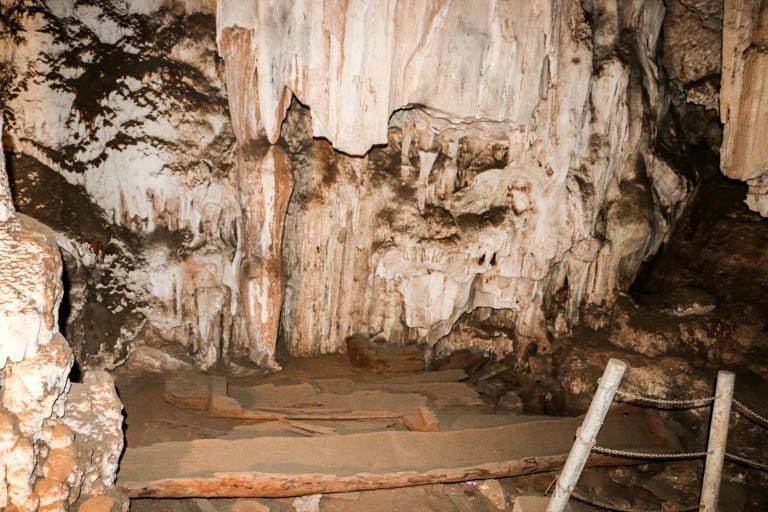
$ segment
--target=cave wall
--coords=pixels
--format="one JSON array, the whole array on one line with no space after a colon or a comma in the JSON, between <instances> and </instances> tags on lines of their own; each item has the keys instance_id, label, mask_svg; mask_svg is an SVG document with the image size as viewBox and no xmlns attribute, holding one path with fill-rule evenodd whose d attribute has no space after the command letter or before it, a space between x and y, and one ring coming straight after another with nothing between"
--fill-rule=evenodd
<instances>
[{"instance_id":1,"label":"cave wall","mask_svg":"<svg viewBox=\"0 0 768 512\"><path fill-rule=\"evenodd\" d=\"M238 335L233 296L237 266L236 249L240 218L232 172L235 160L221 67L216 59L214 21L208 1L172 5L165 2L56 2L24 1L4 8L7 23L6 54L4 112L8 122L4 135L9 150L9 170L17 207L53 227L64 256L68 289L66 328L79 361L110 367L123 362L138 341L165 340L183 345L202 368L214 364Z\"/></svg>"},{"instance_id":2,"label":"cave wall","mask_svg":"<svg viewBox=\"0 0 768 512\"><path fill-rule=\"evenodd\" d=\"M660 40L665 3L595 1L579 3L487 1L469 8L467 2L216 2L215 17L211 2L34 1L4 5L7 56L2 81L11 181L17 207L51 226L63 251L69 294L66 328L78 359L112 368L145 344L167 341L185 348L201 368L239 354L272 369L278 335L294 356L343 351L345 335L362 332L401 342L439 343L462 315L479 308L506 309L518 337L539 339L566 332L584 316L595 321L632 282L642 262L658 251L691 194L691 181L655 143L670 106ZM511 347L489 346L503 353Z\"/></svg>"},{"instance_id":3,"label":"cave wall","mask_svg":"<svg viewBox=\"0 0 768 512\"><path fill-rule=\"evenodd\" d=\"M768 89L765 78L768 74L768 3L764 0L744 3L726 0L724 4L722 63L722 84L720 98L720 114L724 129L720 165L725 176L747 182L749 189L746 202L750 209L758 212L764 217L768 216L768 145L765 140L765 134L768 129Z\"/></svg>"},{"instance_id":4,"label":"cave wall","mask_svg":"<svg viewBox=\"0 0 768 512\"><path fill-rule=\"evenodd\" d=\"M656 252L686 202L691 184L653 150L657 125L668 106L657 56L664 6L661 2L600 3L555 7L549 2L488 2L469 8L462 2L395 2L376 4L386 15L363 3L328 4L219 2L217 20L218 38L229 77L228 90L233 124L242 141L264 139L283 145L289 155L294 191L288 210L283 247L286 281L281 328L291 354L307 355L344 350L344 337L359 331L397 342L438 343L462 315L480 307L510 310L517 337L543 339L550 332L563 334L577 321L583 306L609 307L619 291L627 289L643 261ZM512 347L492 346L500 354Z\"/></svg>"}]
</instances>

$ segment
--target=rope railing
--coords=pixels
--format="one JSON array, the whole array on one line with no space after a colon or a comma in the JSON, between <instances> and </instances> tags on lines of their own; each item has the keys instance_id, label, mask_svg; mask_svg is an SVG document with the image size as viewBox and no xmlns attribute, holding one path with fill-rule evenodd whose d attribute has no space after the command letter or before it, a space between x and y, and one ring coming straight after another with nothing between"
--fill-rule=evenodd
<instances>
[{"instance_id":1,"label":"rope railing","mask_svg":"<svg viewBox=\"0 0 768 512\"><path fill-rule=\"evenodd\" d=\"M731 461L737 463L762 471L768 471L768 465L760 462L733 454L729 452L726 452L725 457L726 459Z\"/></svg>"},{"instance_id":2,"label":"rope railing","mask_svg":"<svg viewBox=\"0 0 768 512\"><path fill-rule=\"evenodd\" d=\"M735 398L733 401L734 410L763 428L768 429L768 418L765 417L759 414Z\"/></svg>"},{"instance_id":3,"label":"rope railing","mask_svg":"<svg viewBox=\"0 0 768 512\"><path fill-rule=\"evenodd\" d=\"M675 408L673 409L689 409L711 405L717 397L716 396L691 399L669 399L637 394L616 389L616 401L631 403L641 402L637 405L657 406L663 409ZM625 458L631 458L653 460L680 460L702 458L706 457L708 451L671 453L650 453L616 450L598 446L593 446L592 451L600 454ZM768 419L753 410L742 402L734 398L732 411L736 412L749 419L762 428L768 429ZM768 471L768 464L735 454L726 451L725 458L729 461L762 471Z\"/></svg>"},{"instance_id":4,"label":"rope railing","mask_svg":"<svg viewBox=\"0 0 768 512\"><path fill-rule=\"evenodd\" d=\"M597 508L619 512L686 512L700 510L699 504L686 506L682 505L671 505L665 504L663 509L651 509L628 506L623 506L589 497L585 496L581 491L575 489L571 491L571 496L577 500Z\"/></svg>"},{"instance_id":5,"label":"rope railing","mask_svg":"<svg viewBox=\"0 0 768 512\"><path fill-rule=\"evenodd\" d=\"M602 509L618 512L687 512L699 510L700 506L697 504L688 506L676 504L665 504L662 510L620 505L595 498L596 497L588 497L584 491L574 488L570 492L571 497L586 504ZM550 494L550 489L557 483L560 473L558 472L552 481L544 492L545 496Z\"/></svg>"},{"instance_id":6,"label":"rope railing","mask_svg":"<svg viewBox=\"0 0 768 512\"><path fill-rule=\"evenodd\" d=\"M702 458L706 456L708 452L704 451L694 452L675 452L671 453L665 452L660 453L654 452L637 452L633 451L612 449L598 446L593 446L592 452L616 457L652 460L684 460Z\"/></svg>"},{"instance_id":7,"label":"rope railing","mask_svg":"<svg viewBox=\"0 0 768 512\"><path fill-rule=\"evenodd\" d=\"M666 452L661 453L653 452L638 452L612 449L598 446L594 446L591 451L598 454L612 456L622 458L629 458L651 460L686 460L704 458L711 452L704 451L696 452L674 452L670 453ZM730 452L726 452L724 457L732 462L740 464L762 471L768 471L768 465Z\"/></svg>"},{"instance_id":8,"label":"rope railing","mask_svg":"<svg viewBox=\"0 0 768 512\"><path fill-rule=\"evenodd\" d=\"M704 407L714 403L715 396L709 397L685 400L675 399L665 399L640 395L620 390L617 390L615 395L619 397L618 401L631 403L640 402L642 404L655 405L661 408L678 408L683 409Z\"/></svg>"},{"instance_id":9,"label":"rope railing","mask_svg":"<svg viewBox=\"0 0 768 512\"><path fill-rule=\"evenodd\" d=\"M671 508L666 503L660 510L666 512L680 512L712 508L712 503L717 503L720 475L723 459L761 471L768 471L768 464L725 451L725 440L733 413L739 414L764 429L768 429L768 419L733 397L733 374L729 372L720 372L715 396L690 399L673 399L642 395L618 389L626 366L619 360L610 360L602 379L598 379L598 389L582 426L586 427L594 408L603 409L603 415L613 402L622 402L665 409L692 409L714 405L708 451L698 451L667 453L620 450L597 446L596 436L585 438L577 431L576 441L563 470L566 475L571 457L578 453L585 460L571 465L578 468L579 474L586 462L586 455L582 453L586 447L588 452L617 457L663 461L684 460L707 458L700 505L687 507ZM559 476L547 512L562 510L564 494L576 499L597 507L620 512L660 512L631 507L618 506L588 498L575 489L578 475L568 475L564 483ZM716 474L713 478L713 469Z\"/></svg>"}]
</instances>

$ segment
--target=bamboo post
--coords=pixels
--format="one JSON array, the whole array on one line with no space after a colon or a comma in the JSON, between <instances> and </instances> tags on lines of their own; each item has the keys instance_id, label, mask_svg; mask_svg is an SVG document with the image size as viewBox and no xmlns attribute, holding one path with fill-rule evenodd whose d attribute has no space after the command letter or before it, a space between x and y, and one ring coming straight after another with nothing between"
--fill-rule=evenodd
<instances>
[{"instance_id":1,"label":"bamboo post","mask_svg":"<svg viewBox=\"0 0 768 512\"><path fill-rule=\"evenodd\" d=\"M734 387L735 377L734 373L726 371L719 371L717 379L714 402L712 412L703 480L701 489L700 510L708 512L713 512L717 510L722 472L725 454Z\"/></svg>"},{"instance_id":2,"label":"bamboo post","mask_svg":"<svg viewBox=\"0 0 768 512\"><path fill-rule=\"evenodd\" d=\"M626 364L618 359L610 359L605 369L596 392L581 426L576 433L575 439L568 457L556 484L553 495L547 506L546 512L561 512L565 509L572 491L578 480L593 446L594 446L600 429L622 379L626 369Z\"/></svg>"}]
</instances>

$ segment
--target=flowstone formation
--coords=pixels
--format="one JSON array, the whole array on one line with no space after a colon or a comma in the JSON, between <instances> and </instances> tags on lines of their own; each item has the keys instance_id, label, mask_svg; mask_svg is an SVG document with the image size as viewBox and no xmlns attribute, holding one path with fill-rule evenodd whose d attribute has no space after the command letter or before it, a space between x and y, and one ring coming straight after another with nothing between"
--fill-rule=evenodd
<instances>
[{"instance_id":1,"label":"flowstone formation","mask_svg":"<svg viewBox=\"0 0 768 512\"><path fill-rule=\"evenodd\" d=\"M658 151L658 135L669 110L669 97L658 55L665 7L661 1L557 3L546 0L526 1L349 3L219 1L214 15L210 2L27 1L5 7L10 57L3 76L12 180L17 207L51 225L64 252L68 288L65 326L78 358L93 367L114 367L156 342L181 347L203 369L243 354L263 367L276 369L275 351L279 333L293 356L343 351L346 336L363 333L397 342L423 342L446 352L477 342L448 336L462 317L480 309L504 310L514 339L546 344L548 335L566 333L585 316L596 323L665 240L691 194L691 180L677 171L668 151ZM513 344L486 343L482 348L500 354L514 350Z\"/></svg>"},{"instance_id":2,"label":"flowstone formation","mask_svg":"<svg viewBox=\"0 0 768 512\"><path fill-rule=\"evenodd\" d=\"M722 84L720 98L720 114L724 127L721 167L726 176L746 182L749 187L746 203L751 209L757 211L764 217L768 217L768 147L765 143L764 135L768 125L768 90L764 80L768 72L768 4L764 2L751 2L745 5L739 2L726 0L724 10L723 37Z\"/></svg>"},{"instance_id":3,"label":"flowstone formation","mask_svg":"<svg viewBox=\"0 0 768 512\"><path fill-rule=\"evenodd\" d=\"M233 313L237 311L240 219L237 185L229 171L234 166L233 143L220 69L215 58L214 21L207 2L176 3L171 7L155 2L50 1L30 0L3 7L8 50L3 80L11 177L17 208L53 227L65 258L67 291L63 321L78 361L87 366L112 368L141 350L138 340L163 340L185 347L200 367L207 368L230 352L229 345L241 332Z\"/></svg>"},{"instance_id":4,"label":"flowstone formation","mask_svg":"<svg viewBox=\"0 0 768 512\"><path fill-rule=\"evenodd\" d=\"M36 221L13 210L2 152L0 152L0 327L4 335L0 343L0 509L10 511L51 511L67 510L74 504L82 510L112 511L127 510L127 501L119 496L114 487L118 459L122 450L122 406L115 392L113 380L106 372L87 372L82 383L70 383L69 376L73 362L72 350L58 330L57 317L62 294L60 257L52 231Z\"/></svg>"},{"instance_id":5,"label":"flowstone formation","mask_svg":"<svg viewBox=\"0 0 768 512\"><path fill-rule=\"evenodd\" d=\"M269 140L287 148L295 187L288 211L283 246L286 275L282 327L290 352L300 356L343 350L343 338L359 331L397 342L436 343L446 336L462 315L480 307L509 311L516 338L545 340L548 332L565 333L577 321L584 306L610 307L619 291L628 288L643 261L655 253L687 201L691 184L654 150L658 125L668 106L656 54L665 8L661 2L593 2L584 12L579 5L557 6L547 1L519 3L407 2L341 5L228 1L218 3L218 38L228 76L228 95L235 132L253 140ZM468 342L445 338L439 348L449 352ZM481 348L501 354L514 347L489 343ZM256 340L267 351L278 333ZM299 101L288 111L291 94ZM279 240L277 229L268 237Z\"/></svg>"}]
</instances>

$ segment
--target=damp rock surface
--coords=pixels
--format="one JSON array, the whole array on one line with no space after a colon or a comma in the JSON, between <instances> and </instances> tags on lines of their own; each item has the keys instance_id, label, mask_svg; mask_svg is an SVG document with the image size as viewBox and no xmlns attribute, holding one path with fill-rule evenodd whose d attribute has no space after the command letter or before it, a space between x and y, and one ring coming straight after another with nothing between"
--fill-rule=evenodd
<instances>
[{"instance_id":1,"label":"damp rock surface","mask_svg":"<svg viewBox=\"0 0 768 512\"><path fill-rule=\"evenodd\" d=\"M232 309L236 303L238 197L231 176L233 139L226 109L226 98L214 42L215 22L207 2L188 2L172 8L161 2L64 2L24 2L7 10L10 49L2 91L8 119L3 138L9 149L9 171L16 208L48 224L56 233L56 241L63 251L67 291L62 326L72 342L78 361L86 365L110 368L125 361L131 344L146 323L168 340L184 346L201 368L216 362L239 331L232 329Z\"/></svg>"}]
</instances>

